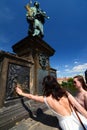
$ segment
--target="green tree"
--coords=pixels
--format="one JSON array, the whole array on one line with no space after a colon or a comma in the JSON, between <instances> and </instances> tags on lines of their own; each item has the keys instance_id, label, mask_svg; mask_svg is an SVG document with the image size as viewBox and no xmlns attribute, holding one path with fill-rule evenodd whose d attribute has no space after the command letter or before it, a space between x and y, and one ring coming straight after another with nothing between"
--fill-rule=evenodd
<instances>
[{"instance_id":1,"label":"green tree","mask_svg":"<svg viewBox=\"0 0 87 130\"><path fill-rule=\"evenodd\" d=\"M75 95L76 90L73 84L73 78L69 78L66 82L64 81L63 80L61 86L71 93L71 94Z\"/></svg>"}]
</instances>

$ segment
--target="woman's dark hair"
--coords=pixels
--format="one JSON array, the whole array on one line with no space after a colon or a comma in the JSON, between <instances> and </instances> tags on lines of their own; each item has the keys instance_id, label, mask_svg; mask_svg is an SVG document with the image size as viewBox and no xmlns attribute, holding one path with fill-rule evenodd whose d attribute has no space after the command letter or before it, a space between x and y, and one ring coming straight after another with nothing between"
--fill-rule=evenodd
<instances>
[{"instance_id":1,"label":"woman's dark hair","mask_svg":"<svg viewBox=\"0 0 87 130\"><path fill-rule=\"evenodd\" d=\"M57 81L57 79L53 76L47 75L49 76L44 77L42 85L43 85L43 94L44 96L48 96L53 95L51 96L57 100L59 100L61 97L66 96L67 98L67 93L60 85Z\"/></svg>"},{"instance_id":2,"label":"woman's dark hair","mask_svg":"<svg viewBox=\"0 0 87 130\"><path fill-rule=\"evenodd\" d=\"M83 89L86 90L87 90L87 87L84 79L83 76L79 75L75 76L73 78L74 80L76 78L81 84Z\"/></svg>"}]
</instances>

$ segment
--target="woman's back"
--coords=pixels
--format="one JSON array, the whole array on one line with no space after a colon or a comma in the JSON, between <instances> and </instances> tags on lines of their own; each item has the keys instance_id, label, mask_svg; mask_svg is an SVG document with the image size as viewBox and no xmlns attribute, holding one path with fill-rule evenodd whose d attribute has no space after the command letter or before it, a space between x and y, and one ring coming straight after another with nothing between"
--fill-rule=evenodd
<instances>
[{"instance_id":1,"label":"woman's back","mask_svg":"<svg viewBox=\"0 0 87 130\"><path fill-rule=\"evenodd\" d=\"M57 118L58 118L60 126L63 130L74 130L72 129L79 130L83 130L83 129L74 111L68 99L69 98L63 97L58 101L54 99L50 96L51 97L44 97L44 100L46 104L52 111ZM86 130L87 128L87 119L82 116L82 115L78 113L81 118L82 119L84 124L85 124Z\"/></svg>"},{"instance_id":2,"label":"woman's back","mask_svg":"<svg viewBox=\"0 0 87 130\"><path fill-rule=\"evenodd\" d=\"M70 106L69 101L67 97L63 97L59 99L61 100L57 100L53 98L51 97L53 96L50 96L46 98L46 100L50 107L51 108L55 111L61 115L66 116L72 115L71 114L72 110ZM62 110L62 111L61 112L61 110Z\"/></svg>"}]
</instances>

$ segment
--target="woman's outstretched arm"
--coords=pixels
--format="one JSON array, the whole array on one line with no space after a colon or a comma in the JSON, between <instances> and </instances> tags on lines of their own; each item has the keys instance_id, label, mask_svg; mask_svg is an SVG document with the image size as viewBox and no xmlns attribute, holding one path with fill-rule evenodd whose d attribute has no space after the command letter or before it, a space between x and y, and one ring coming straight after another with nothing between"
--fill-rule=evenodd
<instances>
[{"instance_id":1,"label":"woman's outstretched arm","mask_svg":"<svg viewBox=\"0 0 87 130\"><path fill-rule=\"evenodd\" d=\"M26 93L24 92L19 88L21 86L17 86L16 89L17 94L19 94L20 95L28 98L34 100L38 102L44 103L44 97L42 96L35 95Z\"/></svg>"}]
</instances>

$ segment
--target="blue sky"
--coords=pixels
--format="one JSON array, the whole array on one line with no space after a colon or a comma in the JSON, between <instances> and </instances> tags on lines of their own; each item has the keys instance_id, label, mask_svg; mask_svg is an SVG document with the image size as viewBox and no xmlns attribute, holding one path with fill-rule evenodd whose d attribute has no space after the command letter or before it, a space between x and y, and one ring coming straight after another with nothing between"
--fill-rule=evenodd
<instances>
[{"instance_id":1,"label":"blue sky","mask_svg":"<svg viewBox=\"0 0 87 130\"><path fill-rule=\"evenodd\" d=\"M78 74L83 74L84 76L84 72L87 68L87 0L37 0L40 4L40 8L44 10L50 18L51 19L47 20L44 26L44 31L45 35L43 39L44 40L52 47L54 48L56 52L55 52L54 56L51 57L50 60L51 67L57 69L57 76L60 77L71 77ZM3 50L8 52L12 52L12 45L13 45L22 39L27 36L28 28L28 24L25 17L26 11L24 7L29 1L30 0L1 0L0 3L0 50ZM34 0L31 1L34 3Z\"/></svg>"}]
</instances>

